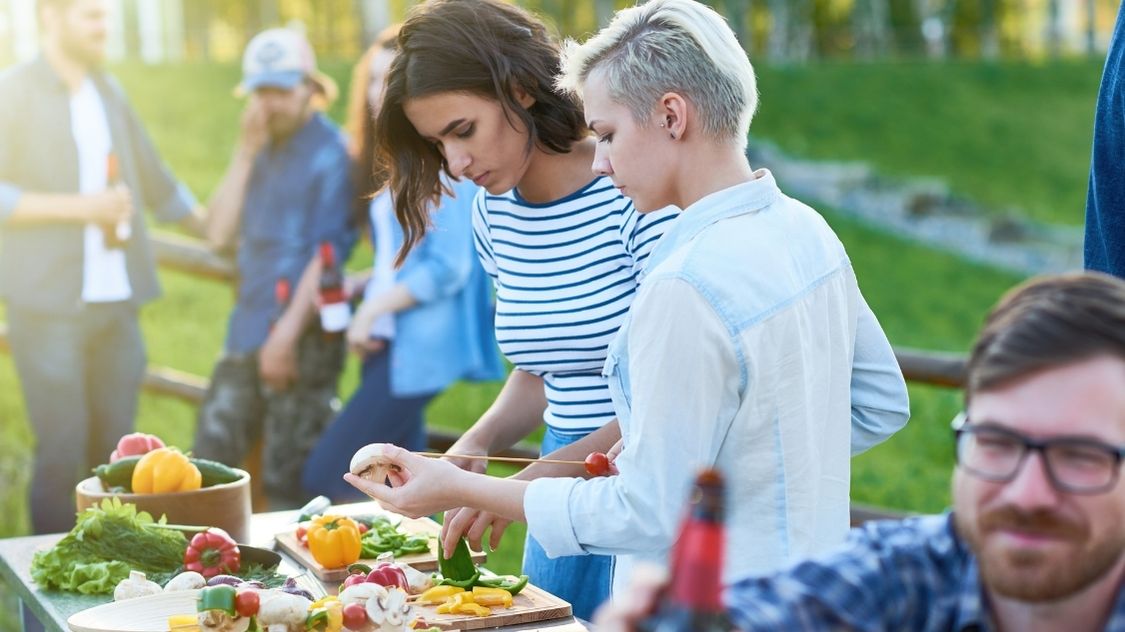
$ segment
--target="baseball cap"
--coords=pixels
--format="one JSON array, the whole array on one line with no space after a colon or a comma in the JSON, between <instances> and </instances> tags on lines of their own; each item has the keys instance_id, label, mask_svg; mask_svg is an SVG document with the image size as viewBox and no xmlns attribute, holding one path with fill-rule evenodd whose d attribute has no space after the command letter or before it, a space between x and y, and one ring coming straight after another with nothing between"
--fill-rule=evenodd
<instances>
[{"instance_id":1,"label":"baseball cap","mask_svg":"<svg viewBox=\"0 0 1125 632\"><path fill-rule=\"evenodd\" d=\"M246 47L242 61L243 77L237 89L238 94L246 94L262 87L292 89L306 77L317 84L326 95L335 95L335 83L317 70L315 54L303 34L292 28L274 28L262 32L255 36Z\"/></svg>"}]
</instances>

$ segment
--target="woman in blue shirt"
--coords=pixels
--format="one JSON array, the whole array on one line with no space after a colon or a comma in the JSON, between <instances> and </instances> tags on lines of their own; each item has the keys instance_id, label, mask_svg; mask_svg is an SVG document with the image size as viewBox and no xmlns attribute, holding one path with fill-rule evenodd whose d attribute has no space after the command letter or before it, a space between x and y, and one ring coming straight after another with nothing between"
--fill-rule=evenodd
<instances>
[{"instance_id":1,"label":"woman in blue shirt","mask_svg":"<svg viewBox=\"0 0 1125 632\"><path fill-rule=\"evenodd\" d=\"M390 195L386 189L360 201L360 221L370 224L376 262L364 288L364 299L353 318L347 334L350 348L362 358L362 380L346 407L323 434L304 465L303 483L307 491L339 499L362 497L340 478L344 470L338 455L350 453L358 441L389 441L420 451L427 446L422 412L430 401L458 379L497 380L504 376L493 329L493 305L490 284L474 253L470 208L478 188L469 181L446 182L450 192L442 196L431 215L434 228L395 270L394 255L402 244L402 231L394 220ZM396 27L385 31L362 58L353 76L348 129L363 191L376 192L384 179L372 170L374 151L371 140L372 116L381 101L386 69L394 55Z\"/></svg>"}]
</instances>

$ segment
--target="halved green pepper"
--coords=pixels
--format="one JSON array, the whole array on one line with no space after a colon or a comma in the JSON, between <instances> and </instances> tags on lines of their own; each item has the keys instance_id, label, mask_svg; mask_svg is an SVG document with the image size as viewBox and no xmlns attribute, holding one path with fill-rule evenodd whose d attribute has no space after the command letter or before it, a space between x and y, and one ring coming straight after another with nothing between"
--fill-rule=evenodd
<instances>
[{"instance_id":1,"label":"halved green pepper","mask_svg":"<svg viewBox=\"0 0 1125 632\"><path fill-rule=\"evenodd\" d=\"M476 585L484 587L504 589L515 597L528 583L529 579L528 575L513 576L515 575L502 575L498 576L482 577L477 580Z\"/></svg>"},{"instance_id":2,"label":"halved green pepper","mask_svg":"<svg viewBox=\"0 0 1125 632\"><path fill-rule=\"evenodd\" d=\"M475 571L473 575L466 579L462 580L458 580L447 577L444 577L435 583L438 585L449 585L469 590L479 581L481 575L479 571Z\"/></svg>"},{"instance_id":3,"label":"halved green pepper","mask_svg":"<svg viewBox=\"0 0 1125 632\"><path fill-rule=\"evenodd\" d=\"M235 602L237 591L233 586L225 585L219 585L202 589L198 600L197 611L202 612L214 610L220 610L232 616L236 616Z\"/></svg>"}]
</instances>

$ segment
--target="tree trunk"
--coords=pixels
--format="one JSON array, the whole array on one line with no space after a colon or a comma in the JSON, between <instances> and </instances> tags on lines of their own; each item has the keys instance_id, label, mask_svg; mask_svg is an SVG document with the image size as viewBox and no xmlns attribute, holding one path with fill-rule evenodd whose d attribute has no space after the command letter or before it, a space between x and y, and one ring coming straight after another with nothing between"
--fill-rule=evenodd
<instances>
[{"instance_id":1,"label":"tree trunk","mask_svg":"<svg viewBox=\"0 0 1125 632\"><path fill-rule=\"evenodd\" d=\"M1047 26L1046 39L1048 53L1052 57L1057 57L1061 51L1061 33L1059 0L1048 0L1047 7Z\"/></svg>"},{"instance_id":2,"label":"tree trunk","mask_svg":"<svg viewBox=\"0 0 1125 632\"><path fill-rule=\"evenodd\" d=\"M384 28L390 25L390 12L387 0L353 0L355 7L356 14L360 16L362 26L361 31L361 49L366 50Z\"/></svg>"},{"instance_id":3,"label":"tree trunk","mask_svg":"<svg viewBox=\"0 0 1125 632\"><path fill-rule=\"evenodd\" d=\"M785 61L789 58L789 45L790 29L789 25L790 17L789 13L790 9L788 0L770 0L771 27L768 39L768 55L772 60Z\"/></svg>"},{"instance_id":4,"label":"tree trunk","mask_svg":"<svg viewBox=\"0 0 1125 632\"><path fill-rule=\"evenodd\" d=\"M1097 17L1096 0L1086 0L1087 23L1086 44L1086 51L1089 56L1097 56Z\"/></svg>"},{"instance_id":5,"label":"tree trunk","mask_svg":"<svg viewBox=\"0 0 1125 632\"><path fill-rule=\"evenodd\" d=\"M997 9L997 0L981 0L981 52L982 57L987 60L996 60L999 56L999 36L996 17Z\"/></svg>"},{"instance_id":6,"label":"tree trunk","mask_svg":"<svg viewBox=\"0 0 1125 632\"><path fill-rule=\"evenodd\" d=\"M615 11L615 4L613 0L595 0L595 16L597 23L599 29L607 25L609 21L612 17Z\"/></svg>"},{"instance_id":7,"label":"tree trunk","mask_svg":"<svg viewBox=\"0 0 1125 632\"><path fill-rule=\"evenodd\" d=\"M750 36L750 32L747 26L747 17L750 12L751 6L751 0L725 0L724 5L726 9L726 16L731 26L744 50L749 50L751 46Z\"/></svg>"}]
</instances>

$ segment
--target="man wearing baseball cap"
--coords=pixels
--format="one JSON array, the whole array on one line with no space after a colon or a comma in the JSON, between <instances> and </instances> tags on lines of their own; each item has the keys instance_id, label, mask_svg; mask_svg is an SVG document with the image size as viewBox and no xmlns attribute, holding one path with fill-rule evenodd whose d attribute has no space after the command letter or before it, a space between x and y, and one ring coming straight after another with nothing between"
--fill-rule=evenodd
<instances>
[{"instance_id":1,"label":"man wearing baseball cap","mask_svg":"<svg viewBox=\"0 0 1125 632\"><path fill-rule=\"evenodd\" d=\"M264 486L272 505L281 507L299 504L301 464L332 415L337 379L345 355L341 340L324 337L314 323L316 291L320 266L316 253L320 242L331 242L339 261L345 261L356 238L350 219L356 203L351 166L340 131L319 111L336 96L335 83L317 70L314 52L303 35L292 29L271 29L258 34L247 46L243 60L243 78L235 93L247 98L236 151L209 206L210 222L218 233L220 243L236 252L239 277L236 304L230 317L224 353L216 365L206 398L200 409L194 448L196 455L237 466L258 437L264 438L263 467ZM278 305L274 287L283 279L293 288L289 305Z\"/></svg>"}]
</instances>

